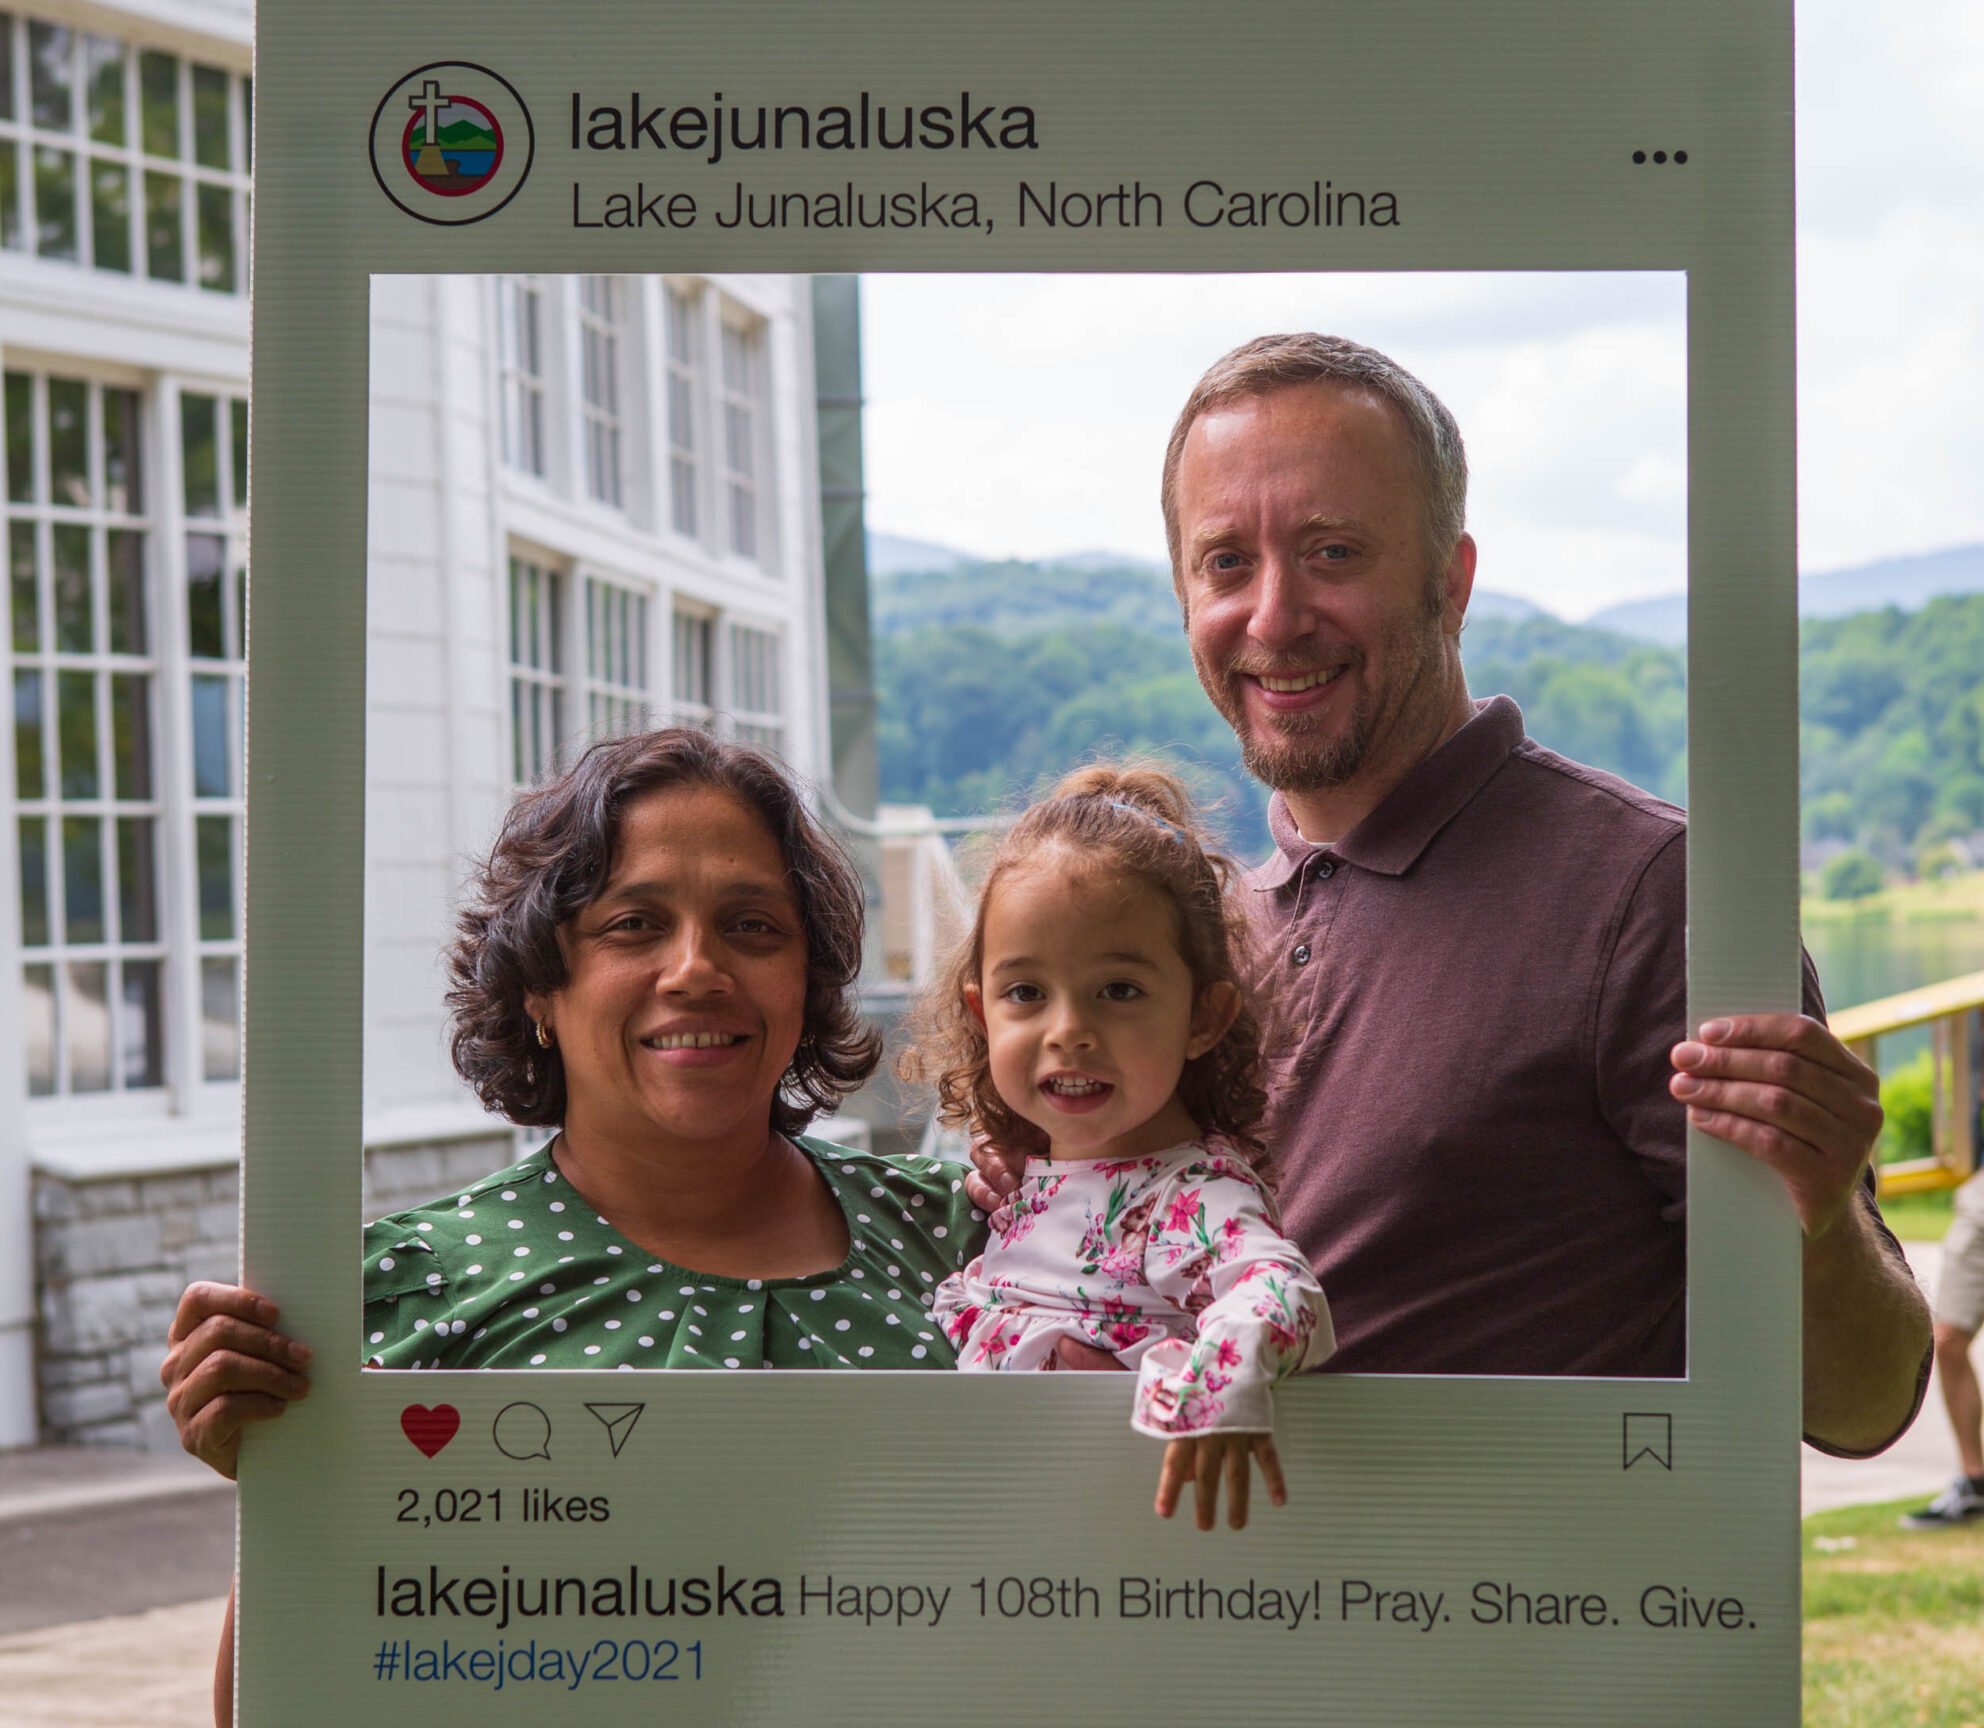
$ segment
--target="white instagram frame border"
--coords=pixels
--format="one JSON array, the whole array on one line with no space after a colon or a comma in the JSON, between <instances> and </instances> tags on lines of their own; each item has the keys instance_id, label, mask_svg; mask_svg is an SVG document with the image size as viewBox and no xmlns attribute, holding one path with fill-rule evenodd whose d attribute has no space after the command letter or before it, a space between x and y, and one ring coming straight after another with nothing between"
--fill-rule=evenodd
<instances>
[{"instance_id":1,"label":"white instagram frame border","mask_svg":"<svg viewBox=\"0 0 1984 1728\"><path fill-rule=\"evenodd\" d=\"M1689 1377L1676 1382L1312 1378L1283 1391L1281 1445L1294 1503L1211 1538L1149 1517L1154 1458L1106 1377L731 1375L619 1376L610 1395L650 1402L640 1472L447 1456L455 1483L612 1492L613 1522L575 1532L504 1526L400 1540L394 1490L443 1480L400 1436L405 1404L454 1402L470 1431L523 1397L576 1421L598 1378L529 1374L364 1375L345 1346L358 1305L369 278L378 273L729 271L1684 270L1688 278L1690 1017L1798 1007L1790 0L1673 0L1659 8L1538 0L1518 10L1414 0L1351 7L1009 4L974 9L766 0L728 6L346 3L263 9L259 42L246 1116L245 1273L319 1349L311 1400L249 1440L242 1468L240 1720L300 1728L420 1710L436 1721L709 1724L1199 1720L1214 1712L1348 1724L1795 1723L1798 1710L1799 1253L1795 1221L1769 1173L1711 1140L1690 1140ZM1040 147L1028 152L631 157L614 171L714 195L739 180L778 191L941 180L1007 212L1018 182L1386 186L1403 215L1392 228L939 232L697 229L664 238L572 226L571 91L671 102L835 103L864 88L934 103L966 90L1035 110ZM380 192L366 149L375 107L409 72L442 60L500 71L535 117L534 163L488 220L452 228L414 221ZM379 1617L376 1578L437 1570L781 1577L786 1617L536 1623ZM1109 1593L1123 1576L1322 1590L1320 1617L1291 1628L1198 1619L976 1618L973 1580L1082 1578ZM376 1679L381 1641L593 1645L599 1637L697 1642L701 1678L559 1687ZM798 1576L952 1587L952 1615L932 1629L797 1614ZM1473 1580L1606 1595L1616 1626L1483 1628L1462 1612ZM1340 1616L1342 1580L1444 1594L1452 1621L1421 1627ZM1658 1628L1637 1611L1649 1587L1742 1603L1737 1627ZM1671 1416L1674 1467L1620 1469L1628 1414ZM1634 166L1635 148L1688 151L1687 167Z\"/></svg>"}]
</instances>

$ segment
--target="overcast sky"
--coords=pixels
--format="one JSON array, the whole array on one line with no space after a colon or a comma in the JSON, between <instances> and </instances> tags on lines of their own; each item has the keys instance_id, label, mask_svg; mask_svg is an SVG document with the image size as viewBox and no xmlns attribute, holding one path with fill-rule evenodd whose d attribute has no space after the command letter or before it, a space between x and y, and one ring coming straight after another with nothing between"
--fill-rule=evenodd
<instances>
[{"instance_id":1,"label":"overcast sky","mask_svg":"<svg viewBox=\"0 0 1984 1728\"><path fill-rule=\"evenodd\" d=\"M1164 439L1178 405L1210 358L1267 329L1317 328L1353 335L1394 355L1446 399L1464 429L1473 473L1469 523L1483 549L1478 581L1577 618L1617 601L1679 589L1685 569L1684 284L1680 276L867 277L862 284L869 525L998 557L1104 548L1163 557L1157 486ZM1984 539L1984 132L1975 113L1984 78L1984 4L1977 0L1898 0L1877 12L1860 0L1797 0L1800 565L1808 572Z\"/></svg>"}]
</instances>

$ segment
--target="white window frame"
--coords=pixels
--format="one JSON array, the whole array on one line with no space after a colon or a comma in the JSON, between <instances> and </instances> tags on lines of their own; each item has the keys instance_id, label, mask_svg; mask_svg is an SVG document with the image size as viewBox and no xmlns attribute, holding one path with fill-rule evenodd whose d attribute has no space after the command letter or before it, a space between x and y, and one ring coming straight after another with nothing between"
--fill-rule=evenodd
<instances>
[{"instance_id":1,"label":"white window frame","mask_svg":"<svg viewBox=\"0 0 1984 1728\"><path fill-rule=\"evenodd\" d=\"M200 1082L236 1081L240 1078L245 840L245 600L248 511L242 489L247 455L239 443L246 433L245 393L202 388L180 380L172 390L176 434L173 447L179 479L173 502L179 506L177 579L181 601L175 611L185 657L186 745L180 766L185 781L191 890L181 911L193 926L191 948L198 965ZM221 653L195 655L191 634L191 549L194 536L221 540L220 601ZM184 430L189 397L215 402L215 509L196 515L186 494ZM224 823L231 927L219 936L206 933L200 838L202 826ZM221 790L203 789L197 781L201 706L192 697L196 682L220 685L224 772ZM215 982L232 997L229 1013L216 1014Z\"/></svg>"},{"instance_id":2,"label":"white window frame","mask_svg":"<svg viewBox=\"0 0 1984 1728\"><path fill-rule=\"evenodd\" d=\"M588 743L652 727L654 689L649 675L651 596L643 587L600 572L582 571L584 623L583 685Z\"/></svg>"},{"instance_id":3,"label":"white window frame","mask_svg":"<svg viewBox=\"0 0 1984 1728\"><path fill-rule=\"evenodd\" d=\"M670 615L670 665L669 708L672 724L714 731L719 707L718 613L676 601Z\"/></svg>"},{"instance_id":4,"label":"white window frame","mask_svg":"<svg viewBox=\"0 0 1984 1728\"><path fill-rule=\"evenodd\" d=\"M241 847L244 803L240 576L244 581L247 520L234 455L237 427L233 405L247 399L241 381L155 373L61 357L9 353L4 370L35 377L36 501L4 508L9 524L32 519L36 527L43 642L54 642L52 531L58 521L103 527L91 543L94 639L90 653L14 654L10 617L9 663L104 673L93 692L100 764L98 798L18 800L13 751L0 778L0 804L10 856L1 874L11 887L3 925L23 937L17 864L21 814L151 819L155 940L123 940L121 885L114 868L103 871L104 942L68 943L60 880L48 879L49 943L17 949L24 1003L27 966L105 961L105 1011L112 1021L109 1086L76 1091L67 1051L55 1048L55 1090L27 1096L26 1053L20 1084L33 1119L70 1122L145 1115L210 1116L224 1113L238 1096L243 890ZM55 507L48 493L45 406L49 379L83 381L97 405L110 390L136 393L140 445L141 509L117 513L104 509L102 408L92 408L89 430L92 505L85 509ZM137 800L116 797L113 720L108 675L123 672L148 678L150 796ZM116 1023L122 1011L121 967L158 961L158 1084L127 1085ZM108 653L108 529L139 532L147 639L141 655ZM188 608L188 533L220 537L220 653L193 659ZM187 512L181 434L184 396L215 401L215 506L195 517ZM202 793L195 780L192 679L220 679L226 782ZM197 825L204 818L225 820L228 915L226 929L203 936L200 918ZM225 966L232 998L216 1034L202 1013L204 979ZM53 718L53 691L44 700L44 728Z\"/></svg>"},{"instance_id":5,"label":"white window frame","mask_svg":"<svg viewBox=\"0 0 1984 1728\"><path fill-rule=\"evenodd\" d=\"M722 436L718 443L720 508L717 514L725 554L759 568L767 568L765 500L767 494L768 344L765 322L740 316L727 308L718 321L718 362L712 369Z\"/></svg>"},{"instance_id":6,"label":"white window frame","mask_svg":"<svg viewBox=\"0 0 1984 1728\"><path fill-rule=\"evenodd\" d=\"M784 675L784 631L735 618L725 625L729 735L779 755L785 752L787 729Z\"/></svg>"},{"instance_id":7,"label":"white window frame","mask_svg":"<svg viewBox=\"0 0 1984 1728\"><path fill-rule=\"evenodd\" d=\"M667 527L686 540L697 541L704 514L699 496L702 474L702 444L703 302L707 291L664 280L661 285L662 305L663 399L660 416L667 471Z\"/></svg>"},{"instance_id":8,"label":"white window frame","mask_svg":"<svg viewBox=\"0 0 1984 1728\"><path fill-rule=\"evenodd\" d=\"M627 426L624 406L628 295L620 278L609 275L587 275L576 278L575 311L579 341L577 406L581 425L582 479L585 497L618 511L627 508Z\"/></svg>"},{"instance_id":9,"label":"white window frame","mask_svg":"<svg viewBox=\"0 0 1984 1728\"><path fill-rule=\"evenodd\" d=\"M70 22L14 11L0 13L13 75L0 103L0 249L193 292L245 295L249 287L249 218L251 195L252 79L244 73L122 36L105 35ZM40 124L34 117L31 54L37 31L67 32L69 112L67 127ZM97 141L90 132L86 45L107 43L120 50L125 135L121 141ZM41 251L37 159L57 151L69 156L73 252ZM143 58L156 55L172 65L175 146L169 155L149 150L144 137ZM123 244L127 268L99 260L94 170L123 174L127 205ZM224 80L226 142L224 167L198 162L194 95L197 72ZM179 274L152 274L149 181L172 176L166 191L178 248ZM202 223L223 212L232 281L203 282Z\"/></svg>"},{"instance_id":10,"label":"white window frame","mask_svg":"<svg viewBox=\"0 0 1984 1728\"><path fill-rule=\"evenodd\" d=\"M6 543L9 572L9 690L17 715L23 675L37 685L40 791L30 797L21 784L19 728L11 727L9 845L18 864L26 855L24 824L39 823L42 940L30 945L27 921L21 916L18 979L28 1033L23 1059L31 1062L41 1028L48 1037L46 1079L31 1064L24 1075L28 1097L69 1100L162 1089L166 1083L167 939L162 861L169 823L156 733L162 662L154 564L157 494L150 487L150 430L139 402L139 509L112 511L106 495L105 408L120 388L77 368L9 365L8 379L27 379L32 500L13 501L19 476L7 473ZM153 993L160 1047L157 1077L151 1084L128 1085L119 1034L127 968L155 967ZM138 652L117 652L110 644L109 536L114 532L139 535L144 642ZM58 502L51 477L51 403L57 385L83 390L86 505ZM92 637L87 647L62 646L57 631L56 536L83 534ZM99 933L94 939L71 939L64 830L72 822L94 822ZM148 823L153 931L149 939L132 939L124 933L119 827L125 821ZM137 677L144 716L146 796L124 796L117 785L113 681ZM88 680L93 792L69 794L62 788L61 685L78 677ZM101 1083L76 1087L68 1024L85 1011L102 1015ZM38 634L31 648L15 643L15 545L23 538L30 547ZM93 1003L77 986L80 968L99 969L102 990ZM16 876L17 916L26 910L25 873ZM46 972L46 991L30 988L29 977Z\"/></svg>"},{"instance_id":11,"label":"white window frame","mask_svg":"<svg viewBox=\"0 0 1984 1728\"><path fill-rule=\"evenodd\" d=\"M523 788L564 767L590 742L652 727L657 694L652 676L654 596L649 586L606 569L549 555L515 543L508 551L505 590L506 671L509 691L509 770L513 787Z\"/></svg>"},{"instance_id":12,"label":"white window frame","mask_svg":"<svg viewBox=\"0 0 1984 1728\"><path fill-rule=\"evenodd\" d=\"M501 276L495 282L503 461L509 470L542 480L548 478L547 321L548 298L542 278L533 275Z\"/></svg>"},{"instance_id":13,"label":"white window frame","mask_svg":"<svg viewBox=\"0 0 1984 1728\"><path fill-rule=\"evenodd\" d=\"M570 638L567 616L570 575L559 563L524 547L509 548L505 579L505 627L509 741L508 764L513 787L531 786L564 765L568 736L566 646Z\"/></svg>"}]
</instances>

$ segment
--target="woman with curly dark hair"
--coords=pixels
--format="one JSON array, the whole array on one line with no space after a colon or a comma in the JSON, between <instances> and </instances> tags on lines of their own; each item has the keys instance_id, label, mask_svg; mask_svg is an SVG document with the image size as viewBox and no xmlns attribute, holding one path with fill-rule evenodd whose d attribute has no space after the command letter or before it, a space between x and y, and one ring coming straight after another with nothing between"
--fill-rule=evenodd
<instances>
[{"instance_id":1,"label":"woman with curly dark hair","mask_svg":"<svg viewBox=\"0 0 1984 1728\"><path fill-rule=\"evenodd\" d=\"M364 1235L365 1356L372 1367L950 1368L954 1352L927 1311L937 1284L976 1254L985 1230L952 1165L874 1156L809 1137L803 1130L873 1073L881 1048L853 1001L863 946L862 884L842 849L815 821L786 772L764 753L681 728L598 743L558 780L519 796L468 892L447 957L455 1068L490 1109L519 1125L559 1130L532 1156L429 1205L377 1221ZM196 1283L182 1297L161 1374L184 1448L232 1478L243 1429L307 1393L308 1347L277 1332L275 1306L246 1288ZM215 1672L216 1722L232 1722L232 1597Z\"/></svg>"},{"instance_id":2,"label":"woman with curly dark hair","mask_svg":"<svg viewBox=\"0 0 1984 1728\"><path fill-rule=\"evenodd\" d=\"M860 879L780 766L757 750L675 728L596 744L560 779L519 796L467 895L447 957L455 1068L489 1108L519 1125L557 1128L556 1137L518 1164L367 1229L364 1248L366 1360L377 1367L949 1368L953 1351L927 1311L937 1284L974 1255L984 1232L953 1167L928 1159L891 1159L827 1144L803 1131L875 1070L881 1040L859 1020L853 994L863 946ZM183 1298L163 1374L185 1447L231 1475L243 1425L272 1415L301 1390L300 1362L252 1292L199 1284Z\"/></svg>"}]
</instances>

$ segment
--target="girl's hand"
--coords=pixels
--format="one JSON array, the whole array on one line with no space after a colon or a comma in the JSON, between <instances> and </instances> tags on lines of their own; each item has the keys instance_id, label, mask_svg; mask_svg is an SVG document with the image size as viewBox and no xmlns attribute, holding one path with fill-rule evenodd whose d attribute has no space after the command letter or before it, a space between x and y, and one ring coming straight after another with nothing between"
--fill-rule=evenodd
<instances>
[{"instance_id":1,"label":"girl's hand","mask_svg":"<svg viewBox=\"0 0 1984 1728\"><path fill-rule=\"evenodd\" d=\"M310 1347L275 1331L276 1305L247 1288L202 1282L190 1285L181 1298L169 1335L169 1348L159 1373L184 1449L230 1480L235 1477L242 1427L281 1415L289 1401L307 1396L309 1382L302 1370L312 1357Z\"/></svg>"},{"instance_id":2,"label":"girl's hand","mask_svg":"<svg viewBox=\"0 0 1984 1728\"><path fill-rule=\"evenodd\" d=\"M1195 1523L1200 1530L1212 1530L1216 1524L1219 1483L1223 1471L1227 1484L1229 1525L1235 1529L1245 1528L1248 1514L1251 1458L1257 1460L1271 1502L1278 1507L1286 1504L1286 1485L1271 1434L1263 1433L1209 1433L1167 1442L1154 1509L1161 1518L1171 1518L1187 1481L1195 1484Z\"/></svg>"}]
</instances>

